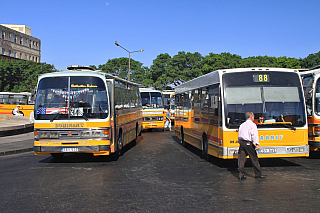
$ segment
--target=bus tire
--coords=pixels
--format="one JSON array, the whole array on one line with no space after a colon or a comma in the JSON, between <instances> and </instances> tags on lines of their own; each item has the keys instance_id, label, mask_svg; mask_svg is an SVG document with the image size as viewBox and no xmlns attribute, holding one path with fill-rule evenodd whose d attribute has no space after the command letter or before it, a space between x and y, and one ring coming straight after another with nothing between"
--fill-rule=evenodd
<instances>
[{"instance_id":1,"label":"bus tire","mask_svg":"<svg viewBox=\"0 0 320 213\"><path fill-rule=\"evenodd\" d=\"M120 131L119 136L117 142L117 149L113 154L113 158L114 160L118 160L118 159L122 154L123 142L123 138L122 131Z\"/></svg>"},{"instance_id":2,"label":"bus tire","mask_svg":"<svg viewBox=\"0 0 320 213\"><path fill-rule=\"evenodd\" d=\"M140 131L138 136L141 136L142 131L142 127L141 126Z\"/></svg>"},{"instance_id":3,"label":"bus tire","mask_svg":"<svg viewBox=\"0 0 320 213\"><path fill-rule=\"evenodd\" d=\"M50 155L54 158L58 159L63 158L64 154L65 153L50 153Z\"/></svg>"},{"instance_id":4,"label":"bus tire","mask_svg":"<svg viewBox=\"0 0 320 213\"><path fill-rule=\"evenodd\" d=\"M132 142L132 146L135 146L137 142L138 135L139 133L138 134L139 128L138 130L138 125L136 125L135 133L135 137L133 141Z\"/></svg>"},{"instance_id":5,"label":"bus tire","mask_svg":"<svg viewBox=\"0 0 320 213\"><path fill-rule=\"evenodd\" d=\"M206 160L207 162L208 160L208 144L207 135L204 133L202 137L201 145L202 149L201 158Z\"/></svg>"},{"instance_id":6,"label":"bus tire","mask_svg":"<svg viewBox=\"0 0 320 213\"><path fill-rule=\"evenodd\" d=\"M183 127L181 127L181 145L184 146L185 146L184 134Z\"/></svg>"}]
</instances>

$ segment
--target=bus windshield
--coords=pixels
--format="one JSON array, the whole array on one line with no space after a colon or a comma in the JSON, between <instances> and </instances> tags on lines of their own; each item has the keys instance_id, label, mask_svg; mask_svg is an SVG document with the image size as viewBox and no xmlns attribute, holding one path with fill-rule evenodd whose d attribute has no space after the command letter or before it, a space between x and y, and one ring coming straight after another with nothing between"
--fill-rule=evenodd
<instances>
[{"instance_id":1,"label":"bus windshield","mask_svg":"<svg viewBox=\"0 0 320 213\"><path fill-rule=\"evenodd\" d=\"M142 104L143 109L150 108L163 108L163 106L161 94L160 92L141 92L141 96Z\"/></svg>"},{"instance_id":2,"label":"bus windshield","mask_svg":"<svg viewBox=\"0 0 320 213\"><path fill-rule=\"evenodd\" d=\"M50 77L41 79L39 83L35 107L35 120L49 120L82 119L88 120L89 118L98 119L108 118L108 102L106 88L103 80L97 77L71 76L72 77L65 76L67 77Z\"/></svg>"},{"instance_id":3,"label":"bus windshield","mask_svg":"<svg viewBox=\"0 0 320 213\"><path fill-rule=\"evenodd\" d=\"M274 127L295 126L304 126L306 123L303 95L299 77L296 73L274 72L267 71L262 73L249 72L235 73L228 73L223 76L225 97L225 120L227 128L238 128L241 123L245 121L245 112L253 112L255 115L255 122L258 126L258 128L270 128L270 124Z\"/></svg>"}]
</instances>

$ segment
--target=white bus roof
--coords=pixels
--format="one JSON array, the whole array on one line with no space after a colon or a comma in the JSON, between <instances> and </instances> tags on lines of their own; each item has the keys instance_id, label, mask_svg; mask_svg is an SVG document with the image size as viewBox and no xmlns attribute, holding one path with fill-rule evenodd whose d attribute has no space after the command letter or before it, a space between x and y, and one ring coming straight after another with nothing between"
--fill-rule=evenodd
<instances>
[{"instance_id":1,"label":"white bus roof","mask_svg":"<svg viewBox=\"0 0 320 213\"><path fill-rule=\"evenodd\" d=\"M281 68L261 67L254 67L250 68L242 68L226 69L222 69L211 72L207 74L194 79L175 87L175 93L179 93L199 88L218 83L220 82L220 77L225 73L249 72L254 72L273 71L290 72L294 72L298 73L298 69Z\"/></svg>"},{"instance_id":2,"label":"white bus roof","mask_svg":"<svg viewBox=\"0 0 320 213\"><path fill-rule=\"evenodd\" d=\"M142 92L156 92L163 93L161 91L152 89L150 88L139 88L139 91Z\"/></svg>"},{"instance_id":3,"label":"white bus roof","mask_svg":"<svg viewBox=\"0 0 320 213\"><path fill-rule=\"evenodd\" d=\"M139 86L139 85L135 83L118 77L107 73L105 73L100 70L93 71L88 69L78 69L76 70L62 71L47 73L39 75L38 80L39 81L43 78L49 77L53 77L72 76L94 76L102 78L113 79L119 80L123 82L129 83L134 85Z\"/></svg>"}]
</instances>

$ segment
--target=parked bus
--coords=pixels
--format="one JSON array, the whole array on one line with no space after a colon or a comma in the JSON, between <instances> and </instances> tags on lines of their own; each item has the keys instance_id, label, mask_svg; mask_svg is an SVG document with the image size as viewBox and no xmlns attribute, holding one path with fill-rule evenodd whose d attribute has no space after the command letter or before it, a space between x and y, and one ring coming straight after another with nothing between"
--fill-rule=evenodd
<instances>
[{"instance_id":1,"label":"parked bus","mask_svg":"<svg viewBox=\"0 0 320 213\"><path fill-rule=\"evenodd\" d=\"M310 151L320 151L320 79L319 81L320 75L320 66L318 66L306 71L300 73L303 80L303 85L305 94L306 108L307 112L308 128L308 138L310 149Z\"/></svg>"},{"instance_id":2,"label":"parked bus","mask_svg":"<svg viewBox=\"0 0 320 213\"><path fill-rule=\"evenodd\" d=\"M174 111L175 103L175 95L174 90L166 90L162 91L162 97L164 105L165 110L166 109L170 109L170 117L172 122L174 122L175 114L175 109Z\"/></svg>"},{"instance_id":3,"label":"parked bus","mask_svg":"<svg viewBox=\"0 0 320 213\"><path fill-rule=\"evenodd\" d=\"M162 97L161 91L159 91L151 89L143 88L139 88L141 96L142 105L143 111L142 113L143 117L143 129L151 130L155 128L161 128L164 132L165 116L165 111L163 106Z\"/></svg>"},{"instance_id":4,"label":"parked bus","mask_svg":"<svg viewBox=\"0 0 320 213\"><path fill-rule=\"evenodd\" d=\"M0 92L0 114L13 115L12 113L13 109L17 107L17 105L20 105L20 108L19 113L26 117L29 117L31 112L34 110L34 106L31 99L31 93L27 92L16 93L8 92Z\"/></svg>"},{"instance_id":5,"label":"parked bus","mask_svg":"<svg viewBox=\"0 0 320 213\"><path fill-rule=\"evenodd\" d=\"M61 157L66 153L91 153L95 156L113 154L117 157L121 155L121 149L132 141L135 142L142 129L142 111L141 100L138 85L103 72L90 70L88 67L70 66L68 71L49 73L40 75L38 81L36 103L35 101L34 146L35 155L46 155L50 154L54 157Z\"/></svg>"},{"instance_id":6,"label":"parked bus","mask_svg":"<svg viewBox=\"0 0 320 213\"><path fill-rule=\"evenodd\" d=\"M182 144L188 143L202 150L202 155L205 159L210 155L224 159L233 159L238 157L237 155L239 147L238 134L239 125L244 122L246 112L254 112L260 140L260 149L258 152L259 158L292 157L304 157L309 156L309 149L307 135L307 127L305 105L301 79L297 70L281 68L240 68L234 69L218 70L205 75L178 86L175 89L176 98L175 133L181 140Z\"/></svg>"}]
</instances>

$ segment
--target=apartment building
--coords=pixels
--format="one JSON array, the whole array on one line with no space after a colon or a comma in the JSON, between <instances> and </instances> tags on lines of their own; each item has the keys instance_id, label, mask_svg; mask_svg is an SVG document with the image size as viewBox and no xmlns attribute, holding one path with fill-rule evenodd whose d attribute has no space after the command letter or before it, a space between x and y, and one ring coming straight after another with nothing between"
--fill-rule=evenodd
<instances>
[{"instance_id":1,"label":"apartment building","mask_svg":"<svg viewBox=\"0 0 320 213\"><path fill-rule=\"evenodd\" d=\"M37 38L31 36L31 28L25 25L14 25L0 24L0 58L7 60L27 60L36 62L40 62L41 56L41 40Z\"/></svg>"}]
</instances>

